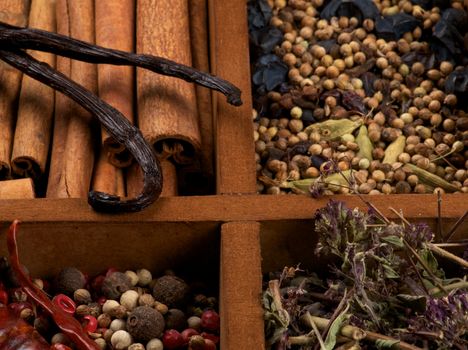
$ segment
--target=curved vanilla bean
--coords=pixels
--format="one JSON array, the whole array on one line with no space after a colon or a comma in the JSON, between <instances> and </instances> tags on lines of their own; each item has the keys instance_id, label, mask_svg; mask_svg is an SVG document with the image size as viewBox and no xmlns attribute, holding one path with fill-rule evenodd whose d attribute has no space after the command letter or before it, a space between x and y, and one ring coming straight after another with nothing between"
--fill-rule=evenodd
<instances>
[{"instance_id":1,"label":"curved vanilla bean","mask_svg":"<svg viewBox=\"0 0 468 350\"><path fill-rule=\"evenodd\" d=\"M162 188L162 174L159 162L150 146L144 139L139 129L130 124L128 120L117 110L83 87L48 65L38 61L23 51L9 48L9 51L0 50L0 59L33 78L59 91L72 99L98 118L110 135L118 142L124 144L144 171L144 184L142 192L136 198L122 201L119 197L101 192L89 191L88 202L96 211L117 213L118 212L133 212L141 210L155 201L160 195Z\"/></svg>"},{"instance_id":2,"label":"curved vanilla bean","mask_svg":"<svg viewBox=\"0 0 468 350\"><path fill-rule=\"evenodd\" d=\"M3 50L18 49L29 49L50 52L62 56L91 63L103 63L117 65L129 65L141 67L163 75L171 76L195 83L220 92L226 95L228 103L238 106L242 104L240 96L241 92L236 86L225 80L164 58L143 54L137 54L101 47L62 35L37 29L32 29L17 27L0 22L0 46Z\"/></svg>"}]
</instances>

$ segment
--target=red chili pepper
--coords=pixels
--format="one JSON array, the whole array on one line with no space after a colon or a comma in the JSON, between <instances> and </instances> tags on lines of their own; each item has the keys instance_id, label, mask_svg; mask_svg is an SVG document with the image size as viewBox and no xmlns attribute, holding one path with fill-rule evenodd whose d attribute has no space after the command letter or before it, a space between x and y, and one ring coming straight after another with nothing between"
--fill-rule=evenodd
<instances>
[{"instance_id":1,"label":"red chili pepper","mask_svg":"<svg viewBox=\"0 0 468 350\"><path fill-rule=\"evenodd\" d=\"M96 318L93 316L89 315L85 315L83 318L84 322L83 325L83 329L87 332L93 333L96 332L98 326L98 322Z\"/></svg>"},{"instance_id":2,"label":"red chili pepper","mask_svg":"<svg viewBox=\"0 0 468 350\"><path fill-rule=\"evenodd\" d=\"M1 289L0 292L0 303L6 306L8 303L8 294L5 290Z\"/></svg>"},{"instance_id":3,"label":"red chili pepper","mask_svg":"<svg viewBox=\"0 0 468 350\"><path fill-rule=\"evenodd\" d=\"M6 307L0 307L0 322L1 326L0 331L0 349L18 349L41 350L49 350L50 346L38 332L33 327L23 320L15 315Z\"/></svg>"},{"instance_id":4,"label":"red chili pepper","mask_svg":"<svg viewBox=\"0 0 468 350\"><path fill-rule=\"evenodd\" d=\"M75 313L76 309L76 305L74 301L70 298L67 296L63 294L59 294L55 296L54 296L52 300L52 304L53 303L59 307L64 311L69 314L72 315Z\"/></svg>"},{"instance_id":5,"label":"red chili pepper","mask_svg":"<svg viewBox=\"0 0 468 350\"><path fill-rule=\"evenodd\" d=\"M19 221L15 220L11 225L7 237L7 243L10 259L11 267L15 273L19 283L24 291L31 299L33 301L43 308L47 314L51 316L63 333L67 335L70 340L75 343L78 349L83 350L100 350L99 346L92 340L91 340L83 330L80 323L70 315L49 300L42 290L36 287L25 274L20 264L16 237Z\"/></svg>"}]
</instances>

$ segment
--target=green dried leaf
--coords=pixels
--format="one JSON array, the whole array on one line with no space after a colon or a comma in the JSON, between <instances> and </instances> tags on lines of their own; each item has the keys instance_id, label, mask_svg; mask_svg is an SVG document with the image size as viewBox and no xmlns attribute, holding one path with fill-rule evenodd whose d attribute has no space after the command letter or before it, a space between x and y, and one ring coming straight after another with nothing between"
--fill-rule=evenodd
<instances>
[{"instance_id":1,"label":"green dried leaf","mask_svg":"<svg viewBox=\"0 0 468 350\"><path fill-rule=\"evenodd\" d=\"M398 273L389 265L385 264L382 265L382 266L384 270L384 274L386 278L398 278L400 277Z\"/></svg>"},{"instance_id":2,"label":"green dried leaf","mask_svg":"<svg viewBox=\"0 0 468 350\"><path fill-rule=\"evenodd\" d=\"M336 341L337 337L340 333L341 329L344 325L348 318L347 312L349 308L349 304L347 304L345 308L336 318L332 323L330 327L325 340L324 339L325 348L328 350L333 350L336 344Z\"/></svg>"},{"instance_id":3,"label":"green dried leaf","mask_svg":"<svg viewBox=\"0 0 468 350\"><path fill-rule=\"evenodd\" d=\"M418 252L421 258L422 259L433 274L439 277L444 278L444 276L443 271L438 268L438 264L437 260L429 249L423 249Z\"/></svg>"},{"instance_id":4,"label":"green dried leaf","mask_svg":"<svg viewBox=\"0 0 468 350\"><path fill-rule=\"evenodd\" d=\"M385 242L389 243L400 248L404 248L404 244L401 238L401 237L396 236L392 235L387 236L381 237L381 240Z\"/></svg>"},{"instance_id":5,"label":"green dried leaf","mask_svg":"<svg viewBox=\"0 0 468 350\"><path fill-rule=\"evenodd\" d=\"M383 350L386 349L399 349L398 343L399 345L400 341L398 340L387 340L379 339L375 341L375 344L378 350L379 349Z\"/></svg>"},{"instance_id":6,"label":"green dried leaf","mask_svg":"<svg viewBox=\"0 0 468 350\"><path fill-rule=\"evenodd\" d=\"M403 306L407 307L416 312L424 312L426 309L427 297L423 296L416 295L402 294L397 294L397 299L401 302Z\"/></svg>"}]
</instances>

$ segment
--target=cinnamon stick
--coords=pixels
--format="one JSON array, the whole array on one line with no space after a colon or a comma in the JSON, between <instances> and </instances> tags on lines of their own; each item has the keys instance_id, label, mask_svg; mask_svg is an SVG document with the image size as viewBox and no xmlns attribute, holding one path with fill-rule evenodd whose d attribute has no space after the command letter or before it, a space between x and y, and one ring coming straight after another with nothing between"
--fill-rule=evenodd
<instances>
[{"instance_id":1,"label":"cinnamon stick","mask_svg":"<svg viewBox=\"0 0 468 350\"><path fill-rule=\"evenodd\" d=\"M54 91L49 87L24 74L22 80L17 119L13 147L11 164L13 173L21 177L31 177L35 179L42 175L45 171L51 134L54 100ZM56 17L55 0L32 0L29 18L29 27L51 31L56 31ZM55 56L49 53L38 51L27 51L31 56L53 67L55 66Z\"/></svg>"},{"instance_id":2,"label":"cinnamon stick","mask_svg":"<svg viewBox=\"0 0 468 350\"><path fill-rule=\"evenodd\" d=\"M31 199L35 198L33 182L31 178L25 178L23 179L18 179L12 180L0 181L0 199Z\"/></svg>"},{"instance_id":3,"label":"cinnamon stick","mask_svg":"<svg viewBox=\"0 0 468 350\"><path fill-rule=\"evenodd\" d=\"M95 6L96 20L96 44L101 46L108 47L129 52L134 52L135 46L135 42L134 38L135 34L135 0L101 0L96 2ZM98 65L98 91L101 98L117 109L131 122L134 122L133 110L134 68L130 66L122 66ZM110 162L116 166L121 167L128 167L133 159L124 146L111 138L108 133L102 130L102 141L104 149L108 156Z\"/></svg>"},{"instance_id":4,"label":"cinnamon stick","mask_svg":"<svg viewBox=\"0 0 468 350\"><path fill-rule=\"evenodd\" d=\"M121 168L117 167L109 162L108 157L107 151L103 148L101 148L100 156L95 166L92 185L94 191L98 191L115 195L122 197L125 197L125 187L123 173ZM136 194L138 194L142 187L136 189Z\"/></svg>"},{"instance_id":5,"label":"cinnamon stick","mask_svg":"<svg viewBox=\"0 0 468 350\"><path fill-rule=\"evenodd\" d=\"M164 143L174 151L173 159L177 162L182 163L191 161L199 151L201 142L198 124L195 90L194 84L177 79L152 74L137 68L137 92L139 125L146 139L155 146L156 151L160 153ZM189 15L187 0L166 1L162 0L137 0L137 52L146 53L171 59L184 64L192 66L192 59L190 49Z\"/></svg>"},{"instance_id":6,"label":"cinnamon stick","mask_svg":"<svg viewBox=\"0 0 468 350\"><path fill-rule=\"evenodd\" d=\"M16 112L17 100L20 88L22 73L6 64L2 62L0 64L0 180L5 179L10 177L11 170L10 163L10 159L12 147L14 121L16 117ZM30 4L30 0L2 0L0 3L0 20L13 25L26 26L27 22Z\"/></svg>"},{"instance_id":7,"label":"cinnamon stick","mask_svg":"<svg viewBox=\"0 0 468 350\"><path fill-rule=\"evenodd\" d=\"M93 136L93 122L91 114L75 103L71 103L71 116L68 125L64 154L63 153L64 161L57 194L60 198L86 198L90 187L94 161L94 146L93 141L96 135ZM66 0L68 12L71 37L92 43L95 43L94 18L94 0ZM72 59L70 69L70 78L92 92L96 93L97 87L97 73L96 66Z\"/></svg>"},{"instance_id":8,"label":"cinnamon stick","mask_svg":"<svg viewBox=\"0 0 468 350\"><path fill-rule=\"evenodd\" d=\"M49 174L46 197L56 198L59 197L59 191L63 168L64 153L65 149L69 120L71 116L71 105L72 101L61 93L55 92L55 103L54 126ZM67 0L57 0L56 8L57 28L57 33L70 36L70 28L67 4ZM61 56L56 56L56 69L67 76L71 76L71 59Z\"/></svg>"},{"instance_id":9,"label":"cinnamon stick","mask_svg":"<svg viewBox=\"0 0 468 350\"><path fill-rule=\"evenodd\" d=\"M193 62L193 67L207 72L210 71L208 41L209 41L208 32L208 11L207 0L188 0L189 7L190 29L191 50ZM200 86L196 86L197 107L199 119L199 126L201 137L201 165L203 173L210 177L214 177L214 168L213 164L214 156L213 147L214 141L213 136L212 91Z\"/></svg>"}]
</instances>

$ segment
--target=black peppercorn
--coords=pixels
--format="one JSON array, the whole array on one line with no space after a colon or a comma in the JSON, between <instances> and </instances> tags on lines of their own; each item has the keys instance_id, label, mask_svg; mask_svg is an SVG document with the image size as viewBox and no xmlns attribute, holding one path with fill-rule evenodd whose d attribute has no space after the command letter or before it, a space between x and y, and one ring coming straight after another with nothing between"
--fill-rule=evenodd
<instances>
[{"instance_id":1,"label":"black peppercorn","mask_svg":"<svg viewBox=\"0 0 468 350\"><path fill-rule=\"evenodd\" d=\"M183 306L187 299L189 291L189 286L182 279L175 276L167 275L157 279L154 285L153 290L153 295L157 301L167 305L169 307L178 307Z\"/></svg>"},{"instance_id":2,"label":"black peppercorn","mask_svg":"<svg viewBox=\"0 0 468 350\"><path fill-rule=\"evenodd\" d=\"M109 299L118 300L122 294L128 290L132 287L130 278L125 274L121 272L114 272L105 278L102 284L102 292L105 297Z\"/></svg>"},{"instance_id":3,"label":"black peppercorn","mask_svg":"<svg viewBox=\"0 0 468 350\"><path fill-rule=\"evenodd\" d=\"M168 329L175 329L179 331L181 331L187 328L187 321L184 312L179 309L178 309L172 308L174 309L169 309L167 313L164 315L166 327Z\"/></svg>"},{"instance_id":4,"label":"black peppercorn","mask_svg":"<svg viewBox=\"0 0 468 350\"><path fill-rule=\"evenodd\" d=\"M54 288L57 293L62 293L71 297L72 297L75 291L84 287L86 282L85 277L81 271L74 267L67 267L62 269L56 277L54 281Z\"/></svg>"},{"instance_id":5,"label":"black peppercorn","mask_svg":"<svg viewBox=\"0 0 468 350\"><path fill-rule=\"evenodd\" d=\"M136 340L142 342L147 342L154 338L160 338L162 335L165 327L165 323L164 318L158 311L151 307L147 306L139 306L134 309L128 316L126 326L128 331L132 336Z\"/></svg>"}]
</instances>

